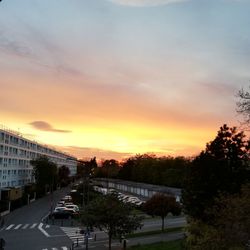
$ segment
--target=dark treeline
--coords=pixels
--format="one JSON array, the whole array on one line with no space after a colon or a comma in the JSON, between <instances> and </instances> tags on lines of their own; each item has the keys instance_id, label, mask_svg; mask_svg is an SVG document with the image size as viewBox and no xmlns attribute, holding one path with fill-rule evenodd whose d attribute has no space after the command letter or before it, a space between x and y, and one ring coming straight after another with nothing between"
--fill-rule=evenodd
<instances>
[{"instance_id":1,"label":"dark treeline","mask_svg":"<svg viewBox=\"0 0 250 250\"><path fill-rule=\"evenodd\" d=\"M155 184L176 187L183 187L187 169L191 162L190 159L183 157L157 157L154 155L145 154L133 156L127 159L122 162L119 162L113 159L109 160L102 161L99 168L96 168L95 173L95 177L117 178L125 180Z\"/></svg>"}]
</instances>

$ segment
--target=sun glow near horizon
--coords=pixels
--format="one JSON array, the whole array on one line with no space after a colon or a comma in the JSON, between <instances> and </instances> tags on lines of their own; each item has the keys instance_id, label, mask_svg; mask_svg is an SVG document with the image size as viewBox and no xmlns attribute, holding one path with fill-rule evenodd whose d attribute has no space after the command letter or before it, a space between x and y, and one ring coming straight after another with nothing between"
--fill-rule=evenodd
<instances>
[{"instance_id":1,"label":"sun glow near horizon","mask_svg":"<svg viewBox=\"0 0 250 250\"><path fill-rule=\"evenodd\" d=\"M152 153L158 156L193 156L199 153L205 146L206 142L212 140L215 135L214 131L208 129L207 131L188 128L184 129L169 127L153 127L138 125L138 127L130 125L132 127L126 126L117 128L111 124L109 128L102 128L76 125L72 124L67 125L66 123L61 124L54 122L53 126L70 132L59 132L38 130L30 125L23 126L21 122L19 131L23 136L33 140L65 150L79 158L90 157L105 158L104 153L106 151L106 158L115 158L119 160L125 157L138 154ZM11 129L15 130L15 126L19 123L15 122L11 125ZM89 152L90 149L94 149L93 150Z\"/></svg>"},{"instance_id":2,"label":"sun glow near horizon","mask_svg":"<svg viewBox=\"0 0 250 250\"><path fill-rule=\"evenodd\" d=\"M239 120L235 113L236 92L247 85L250 78L249 66L250 60L248 55L250 34L246 23L250 22L250 1L220 1L168 0L120 0L50 1L13 0L0 3L0 105L0 122L14 130L18 130L30 138L68 150L78 157L91 156L106 158L121 158L132 154L153 153L157 155L178 155L191 156L199 153L215 136L217 131L222 124L226 123L230 126L237 126Z\"/></svg>"}]
</instances>

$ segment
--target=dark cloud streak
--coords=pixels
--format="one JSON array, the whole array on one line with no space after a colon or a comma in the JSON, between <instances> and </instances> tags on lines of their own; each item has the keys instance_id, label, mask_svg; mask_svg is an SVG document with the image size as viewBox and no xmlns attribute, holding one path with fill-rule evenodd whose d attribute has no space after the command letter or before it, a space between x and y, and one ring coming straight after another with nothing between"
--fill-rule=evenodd
<instances>
[{"instance_id":1,"label":"dark cloud streak","mask_svg":"<svg viewBox=\"0 0 250 250\"><path fill-rule=\"evenodd\" d=\"M54 128L53 126L48 123L44 121L34 121L30 123L28 123L36 129L43 131L53 132L64 133L69 133L72 131L68 130L63 130Z\"/></svg>"}]
</instances>

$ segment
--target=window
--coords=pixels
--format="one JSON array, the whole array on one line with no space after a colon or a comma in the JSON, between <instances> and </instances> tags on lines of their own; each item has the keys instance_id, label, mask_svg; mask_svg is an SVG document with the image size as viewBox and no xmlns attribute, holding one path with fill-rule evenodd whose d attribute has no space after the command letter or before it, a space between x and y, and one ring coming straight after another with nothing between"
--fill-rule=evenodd
<instances>
[{"instance_id":1,"label":"window","mask_svg":"<svg viewBox=\"0 0 250 250\"><path fill-rule=\"evenodd\" d=\"M0 134L0 141L4 141L4 133L2 131Z\"/></svg>"}]
</instances>

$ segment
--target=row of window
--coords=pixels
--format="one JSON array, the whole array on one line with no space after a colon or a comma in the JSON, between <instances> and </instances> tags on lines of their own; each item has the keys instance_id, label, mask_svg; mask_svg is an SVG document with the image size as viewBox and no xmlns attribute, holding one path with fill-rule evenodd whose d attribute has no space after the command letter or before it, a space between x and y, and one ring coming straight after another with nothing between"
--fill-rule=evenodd
<instances>
[{"instance_id":1,"label":"row of window","mask_svg":"<svg viewBox=\"0 0 250 250\"><path fill-rule=\"evenodd\" d=\"M43 155L43 154L38 153L26 150L20 149L14 147L8 146L0 145L0 155L9 156L14 156L23 158L34 159ZM65 158L61 158L53 157L49 156L50 159L56 163L61 164L66 164L71 163L69 164L76 165L73 160L69 160Z\"/></svg>"},{"instance_id":2,"label":"row of window","mask_svg":"<svg viewBox=\"0 0 250 250\"><path fill-rule=\"evenodd\" d=\"M9 174L8 175L12 174L13 175L18 175L16 174L20 175L27 174L31 174L32 172L32 170L23 169L19 170L13 169L15 170L0 170L0 177L3 173L3 175Z\"/></svg>"},{"instance_id":3,"label":"row of window","mask_svg":"<svg viewBox=\"0 0 250 250\"><path fill-rule=\"evenodd\" d=\"M0 180L0 187L9 187L22 186L26 184L31 182L31 179L21 179L23 180L13 181L5 181L1 182Z\"/></svg>"},{"instance_id":4,"label":"row of window","mask_svg":"<svg viewBox=\"0 0 250 250\"><path fill-rule=\"evenodd\" d=\"M54 156L63 157L69 157L73 159L73 158L65 154L52 149L46 147L32 142L24 139L19 138L4 132L0 132L0 142L2 142L6 144L10 144L19 146L23 147L37 151L47 154L56 155Z\"/></svg>"},{"instance_id":5,"label":"row of window","mask_svg":"<svg viewBox=\"0 0 250 250\"><path fill-rule=\"evenodd\" d=\"M30 162L29 160L25 160L12 158L4 158L0 157L0 166L7 167L13 167L11 166L20 167L18 166L22 167L26 167L30 166Z\"/></svg>"}]
</instances>

